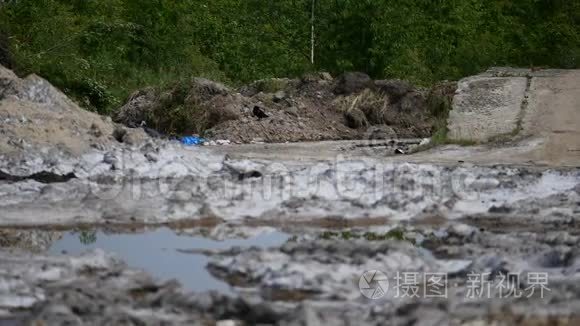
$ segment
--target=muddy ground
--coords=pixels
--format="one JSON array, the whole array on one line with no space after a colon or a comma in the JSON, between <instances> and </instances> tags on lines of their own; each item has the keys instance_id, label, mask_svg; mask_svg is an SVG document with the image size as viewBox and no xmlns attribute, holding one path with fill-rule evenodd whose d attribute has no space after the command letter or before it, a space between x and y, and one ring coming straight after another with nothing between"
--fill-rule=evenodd
<instances>
[{"instance_id":1,"label":"muddy ground","mask_svg":"<svg viewBox=\"0 0 580 326\"><path fill-rule=\"evenodd\" d=\"M34 76L22 80L7 70L0 70L0 260L0 325L247 325L266 324L289 325L577 325L580 302L580 177L572 133L580 129L570 118L563 129L561 119L538 119L546 114L546 101L557 94L567 94L558 107L569 116L578 101L571 91L577 77L552 75L562 91L530 87L538 107L531 105L521 130L511 142L470 147L446 146L411 155L390 156L410 140L379 140L188 147L174 141L147 135L142 128L129 128L80 109L46 81ZM132 234L152 247L136 246L133 251L162 265L163 257L179 252L184 263L169 267L179 271L188 261L203 258L206 277L231 287L231 292L199 292L162 275L155 275L131 263L131 256L119 257L101 250L83 253L53 252L70 230L78 230L80 243L95 241L94 234ZM150 229L169 226L181 241L226 241L205 246L172 246L153 236ZM285 233L283 240L266 246L242 247L227 244L230 239L252 238L267 232ZM260 94L248 89L239 91L244 101L252 101ZM552 147L555 134L565 134L565 147ZM329 84L328 77L318 76L315 85ZM255 115L249 125L265 123ZM118 249L130 248L130 243L120 242ZM340 83L333 80L333 93ZM269 107L263 113L275 115ZM252 141L248 136L238 141Z\"/></svg>"}]
</instances>

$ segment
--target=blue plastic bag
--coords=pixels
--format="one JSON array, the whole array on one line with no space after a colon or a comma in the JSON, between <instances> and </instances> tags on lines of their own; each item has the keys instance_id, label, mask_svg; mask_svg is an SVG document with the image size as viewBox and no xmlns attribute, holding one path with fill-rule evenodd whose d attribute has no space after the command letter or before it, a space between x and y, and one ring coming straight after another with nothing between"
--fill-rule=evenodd
<instances>
[{"instance_id":1,"label":"blue plastic bag","mask_svg":"<svg viewBox=\"0 0 580 326\"><path fill-rule=\"evenodd\" d=\"M201 145L206 141L203 138L195 136L186 136L181 138L181 143L187 146L200 145Z\"/></svg>"}]
</instances>

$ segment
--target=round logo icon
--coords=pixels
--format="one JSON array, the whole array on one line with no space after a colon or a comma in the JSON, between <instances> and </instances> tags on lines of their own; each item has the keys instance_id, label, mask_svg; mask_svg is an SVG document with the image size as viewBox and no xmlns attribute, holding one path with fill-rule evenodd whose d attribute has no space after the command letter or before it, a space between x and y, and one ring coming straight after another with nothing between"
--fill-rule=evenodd
<instances>
[{"instance_id":1,"label":"round logo icon","mask_svg":"<svg viewBox=\"0 0 580 326\"><path fill-rule=\"evenodd\" d=\"M369 299L374 300L380 299L386 295L388 291L389 285L388 277L382 272L377 270L371 270L364 273L359 280L359 289L362 295Z\"/></svg>"}]
</instances>

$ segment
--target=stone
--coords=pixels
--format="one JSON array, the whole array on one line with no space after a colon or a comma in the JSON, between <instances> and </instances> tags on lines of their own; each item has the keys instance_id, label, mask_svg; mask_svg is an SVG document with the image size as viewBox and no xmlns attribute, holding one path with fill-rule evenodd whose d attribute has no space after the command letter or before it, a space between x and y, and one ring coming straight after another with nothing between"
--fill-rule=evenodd
<instances>
[{"instance_id":1,"label":"stone","mask_svg":"<svg viewBox=\"0 0 580 326\"><path fill-rule=\"evenodd\" d=\"M230 140L226 140L220 139L215 141L216 145L222 145L220 146L226 145L230 145L231 143L231 141Z\"/></svg>"},{"instance_id":2,"label":"stone","mask_svg":"<svg viewBox=\"0 0 580 326\"><path fill-rule=\"evenodd\" d=\"M340 76L337 84L334 90L334 94L349 95L354 94L369 88L375 88L372 79L366 74L359 72L347 72Z\"/></svg>"},{"instance_id":3,"label":"stone","mask_svg":"<svg viewBox=\"0 0 580 326\"><path fill-rule=\"evenodd\" d=\"M277 103L282 101L282 100L286 99L287 95L285 91L282 90L275 93L274 93L273 97L273 101Z\"/></svg>"},{"instance_id":4,"label":"stone","mask_svg":"<svg viewBox=\"0 0 580 326\"><path fill-rule=\"evenodd\" d=\"M397 138L397 135L395 131L392 127L385 125L376 125L368 128L366 134L366 139L372 140L373 139L378 139L382 140L387 139L392 139Z\"/></svg>"},{"instance_id":5,"label":"stone","mask_svg":"<svg viewBox=\"0 0 580 326\"><path fill-rule=\"evenodd\" d=\"M259 119L264 119L269 117L264 108L262 108L259 106L254 106L252 110L252 114Z\"/></svg>"},{"instance_id":6,"label":"stone","mask_svg":"<svg viewBox=\"0 0 580 326\"><path fill-rule=\"evenodd\" d=\"M527 79L522 77L508 77L504 78L498 77L475 76L464 79L459 82L458 89L453 101L452 110L449 115L448 126L449 131L448 136L451 140L466 140L480 142L486 142L495 137L513 133L518 125L518 118L526 95Z\"/></svg>"},{"instance_id":7,"label":"stone","mask_svg":"<svg viewBox=\"0 0 580 326\"><path fill-rule=\"evenodd\" d=\"M224 122L234 120L238 120L241 116L242 108L240 102L236 101L236 98L232 96L225 96L221 95L213 98L206 103L205 106L207 109L208 123L208 127L210 128Z\"/></svg>"},{"instance_id":8,"label":"stone","mask_svg":"<svg viewBox=\"0 0 580 326\"><path fill-rule=\"evenodd\" d=\"M89 134L90 134L95 137L101 137L103 134L98 125L97 125L93 123L90 127Z\"/></svg>"},{"instance_id":9,"label":"stone","mask_svg":"<svg viewBox=\"0 0 580 326\"><path fill-rule=\"evenodd\" d=\"M378 80L374 82L376 88L380 92L388 96L389 100L393 103L397 102L407 94L415 90L413 86L408 82L396 79L390 80Z\"/></svg>"},{"instance_id":10,"label":"stone","mask_svg":"<svg viewBox=\"0 0 580 326\"><path fill-rule=\"evenodd\" d=\"M328 81L332 81L333 79L332 75L330 73L326 72L321 72L319 75L321 80Z\"/></svg>"},{"instance_id":11,"label":"stone","mask_svg":"<svg viewBox=\"0 0 580 326\"><path fill-rule=\"evenodd\" d=\"M142 128L128 128L122 138L123 143L124 143L130 146L138 146L146 142L149 138L149 136L147 132Z\"/></svg>"}]
</instances>

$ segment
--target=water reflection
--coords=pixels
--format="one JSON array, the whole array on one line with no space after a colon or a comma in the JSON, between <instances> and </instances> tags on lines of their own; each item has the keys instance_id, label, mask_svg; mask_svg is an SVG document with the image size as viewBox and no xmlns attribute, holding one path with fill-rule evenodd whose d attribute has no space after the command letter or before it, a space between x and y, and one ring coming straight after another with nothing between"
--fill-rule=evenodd
<instances>
[{"instance_id":1,"label":"water reflection","mask_svg":"<svg viewBox=\"0 0 580 326\"><path fill-rule=\"evenodd\" d=\"M288 239L289 235L275 231L259 234L249 239L226 239L222 241L217 241L199 236L179 235L168 229L158 229L137 234L109 234L99 231L69 232L51 246L50 253L55 254L79 254L87 250L99 248L114 253L131 267L142 269L163 280L177 279L189 290L197 291L216 290L226 293L232 293L230 286L225 283L214 278L205 268L209 260L205 255L183 253L183 250L206 250L227 249L234 246L247 247L254 246L267 247L280 245Z\"/></svg>"},{"instance_id":2,"label":"water reflection","mask_svg":"<svg viewBox=\"0 0 580 326\"><path fill-rule=\"evenodd\" d=\"M79 234L79 240L82 244L87 245L89 245L96 242L97 238L97 232L93 230L85 231L87 230L83 231L80 231Z\"/></svg>"}]
</instances>

